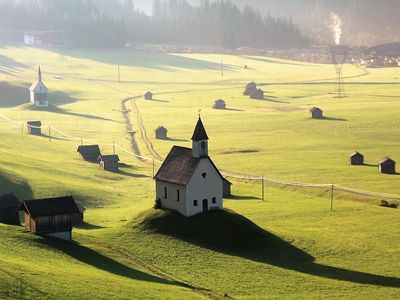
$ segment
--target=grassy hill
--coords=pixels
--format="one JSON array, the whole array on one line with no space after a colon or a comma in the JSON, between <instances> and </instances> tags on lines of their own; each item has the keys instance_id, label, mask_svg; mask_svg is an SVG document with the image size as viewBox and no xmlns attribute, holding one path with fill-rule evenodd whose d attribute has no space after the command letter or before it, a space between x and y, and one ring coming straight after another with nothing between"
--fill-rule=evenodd
<instances>
[{"instance_id":1,"label":"grassy hill","mask_svg":"<svg viewBox=\"0 0 400 300\"><path fill-rule=\"evenodd\" d=\"M323 189L289 188L267 182L265 201L261 201L260 181L232 179L235 197L224 202L229 211L186 219L174 213L149 210L155 201L151 162L142 162L130 154L117 149L122 162L121 172L116 174L101 171L98 166L81 161L75 152L81 138L99 142L103 153L113 153L112 141L130 152L133 137L141 155L151 158L155 153L164 158L173 144L187 146L200 108L210 140L210 154L219 167L227 171L314 183L334 183L369 191L400 194L400 183L397 175L381 175L374 164L381 156L388 155L397 161L400 154L396 142L400 138L398 91L400 81L395 69L361 70L352 66L345 66L347 98L332 98L334 69L330 66L310 64L258 57L245 57L210 55L174 55L85 50L14 48L2 47L0 55L14 64L0 66L0 90L27 86L35 77L37 65L42 65L44 81L51 91L52 109L35 111L22 97L0 96L0 114L19 121L41 120L44 125L42 137L21 133L21 125L0 119L0 193L14 191L22 199L72 194L86 209L86 226L74 229L74 244L34 237L22 228L0 225L0 295L11 298L103 298L219 298L225 295L235 298L395 298L399 290L399 211L361 202L348 194L335 198L334 211L330 212L329 194ZM251 100L241 94L247 81L263 83L267 98L263 101ZM348 154L357 149L364 153L370 166L350 167L347 161ZM155 93L154 101L145 101L140 97L126 103L127 111L122 112L121 100L144 94L148 89ZM310 120L307 110L313 106L321 107L328 118L324 120ZM170 140L156 140L152 131L160 124L167 126ZM211 106L218 97L227 100L228 110L212 110ZM121 83L117 82L117 62L121 65ZM51 130L51 142L48 136L49 125L69 136ZM220 71L221 58L225 64L224 77ZM131 136L127 131L127 119L132 125Z\"/></svg>"}]
</instances>

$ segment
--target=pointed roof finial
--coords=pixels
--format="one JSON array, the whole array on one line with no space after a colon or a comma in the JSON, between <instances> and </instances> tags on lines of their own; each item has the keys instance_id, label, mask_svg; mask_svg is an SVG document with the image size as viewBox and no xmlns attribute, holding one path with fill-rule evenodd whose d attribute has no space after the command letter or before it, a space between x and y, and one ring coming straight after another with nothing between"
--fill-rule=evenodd
<instances>
[{"instance_id":1,"label":"pointed roof finial","mask_svg":"<svg viewBox=\"0 0 400 300\"><path fill-rule=\"evenodd\" d=\"M42 75L40 66L39 64L38 73L38 80L41 81L42 79Z\"/></svg>"},{"instance_id":2,"label":"pointed roof finial","mask_svg":"<svg viewBox=\"0 0 400 300\"><path fill-rule=\"evenodd\" d=\"M201 119L200 116L200 112L199 114L199 118L196 125L192 138L192 140L197 141L207 140L209 139L208 137L205 129Z\"/></svg>"},{"instance_id":3,"label":"pointed roof finial","mask_svg":"<svg viewBox=\"0 0 400 300\"><path fill-rule=\"evenodd\" d=\"M201 108L200 110L199 108L198 113L199 118L201 118Z\"/></svg>"}]
</instances>

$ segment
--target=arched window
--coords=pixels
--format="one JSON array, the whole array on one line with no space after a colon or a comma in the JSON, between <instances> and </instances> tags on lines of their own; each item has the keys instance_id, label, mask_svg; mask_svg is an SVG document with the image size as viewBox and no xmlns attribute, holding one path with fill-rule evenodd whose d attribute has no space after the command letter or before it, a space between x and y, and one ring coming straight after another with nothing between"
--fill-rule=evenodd
<instances>
[{"instance_id":1,"label":"arched window","mask_svg":"<svg viewBox=\"0 0 400 300\"><path fill-rule=\"evenodd\" d=\"M201 147L202 153L205 153L206 147L206 142L202 141L204 142L201 142Z\"/></svg>"}]
</instances>

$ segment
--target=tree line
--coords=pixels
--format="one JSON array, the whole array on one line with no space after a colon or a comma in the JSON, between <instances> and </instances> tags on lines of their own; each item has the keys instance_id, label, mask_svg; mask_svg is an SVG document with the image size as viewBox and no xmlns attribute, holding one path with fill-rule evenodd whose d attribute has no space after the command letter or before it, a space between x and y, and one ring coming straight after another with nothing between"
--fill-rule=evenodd
<instances>
[{"instance_id":1,"label":"tree line","mask_svg":"<svg viewBox=\"0 0 400 300\"><path fill-rule=\"evenodd\" d=\"M58 43L71 43L79 45L106 47L121 47L127 44L146 43L182 45L221 46L232 49L243 46L262 48L287 48L302 47L308 45L308 38L304 36L290 18L277 18L267 14L263 16L248 5L240 8L229 0L219 0L215 1L203 0L199 6L190 5L186 0L153 0L153 11L152 15L147 15L135 8L134 0L70 0L66 1L50 0L2 0L0 4L0 28L17 31L30 31L40 30L61 32L56 35Z\"/></svg>"}]
</instances>

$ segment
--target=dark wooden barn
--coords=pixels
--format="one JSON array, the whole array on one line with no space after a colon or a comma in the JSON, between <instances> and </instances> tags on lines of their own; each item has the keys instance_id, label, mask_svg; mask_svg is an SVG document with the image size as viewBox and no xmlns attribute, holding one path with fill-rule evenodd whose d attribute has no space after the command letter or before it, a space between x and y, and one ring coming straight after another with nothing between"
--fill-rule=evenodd
<instances>
[{"instance_id":1,"label":"dark wooden barn","mask_svg":"<svg viewBox=\"0 0 400 300\"><path fill-rule=\"evenodd\" d=\"M8 194L0 195L0 223L2 223L12 225L18 225L20 224L19 220L18 207L20 203L16 196L12 193Z\"/></svg>"},{"instance_id":2,"label":"dark wooden barn","mask_svg":"<svg viewBox=\"0 0 400 300\"><path fill-rule=\"evenodd\" d=\"M311 118L316 119L323 119L323 112L320 108L316 107L314 107L310 109Z\"/></svg>"},{"instance_id":3,"label":"dark wooden barn","mask_svg":"<svg viewBox=\"0 0 400 300\"><path fill-rule=\"evenodd\" d=\"M256 90L257 92L257 86L255 82L251 82L246 85L245 90L243 93L244 95L248 95L248 96L252 95Z\"/></svg>"},{"instance_id":4,"label":"dark wooden barn","mask_svg":"<svg viewBox=\"0 0 400 300\"><path fill-rule=\"evenodd\" d=\"M28 121L27 123L28 133L34 135L41 135L41 128L42 124L41 121Z\"/></svg>"},{"instance_id":5,"label":"dark wooden barn","mask_svg":"<svg viewBox=\"0 0 400 300\"><path fill-rule=\"evenodd\" d=\"M262 100L264 99L264 91L260 89L257 89L255 92L250 95L250 97L251 99Z\"/></svg>"},{"instance_id":6,"label":"dark wooden barn","mask_svg":"<svg viewBox=\"0 0 400 300\"><path fill-rule=\"evenodd\" d=\"M226 103L223 99L219 99L215 101L213 107L215 109L225 109L226 107Z\"/></svg>"},{"instance_id":7,"label":"dark wooden barn","mask_svg":"<svg viewBox=\"0 0 400 300\"><path fill-rule=\"evenodd\" d=\"M356 151L350 155L349 160L351 165L363 165L364 163L364 156L360 153L357 151Z\"/></svg>"},{"instance_id":8,"label":"dark wooden barn","mask_svg":"<svg viewBox=\"0 0 400 300\"><path fill-rule=\"evenodd\" d=\"M396 162L388 157L385 157L378 161L378 167L380 172L386 174L395 174L396 172L395 168Z\"/></svg>"},{"instance_id":9,"label":"dark wooden barn","mask_svg":"<svg viewBox=\"0 0 400 300\"><path fill-rule=\"evenodd\" d=\"M98 145L82 145L77 148L77 151L82 159L90 162L97 163L98 161L99 156L101 156L101 154L100 149Z\"/></svg>"},{"instance_id":10,"label":"dark wooden barn","mask_svg":"<svg viewBox=\"0 0 400 300\"><path fill-rule=\"evenodd\" d=\"M24 212L24 221L25 227L35 234L46 235L69 241L72 241L72 219L73 215L79 213L79 209L74 200L70 195L65 197L51 198L45 199L24 201L20 204L18 209Z\"/></svg>"},{"instance_id":11,"label":"dark wooden barn","mask_svg":"<svg viewBox=\"0 0 400 300\"><path fill-rule=\"evenodd\" d=\"M119 162L120 160L118 155L101 155L98 157L98 161L100 165L100 166L103 170L110 171L114 171L112 172L118 171L119 166Z\"/></svg>"},{"instance_id":12,"label":"dark wooden barn","mask_svg":"<svg viewBox=\"0 0 400 300\"><path fill-rule=\"evenodd\" d=\"M155 129L155 135L156 139L167 139L167 137L168 129L161 125L159 126Z\"/></svg>"},{"instance_id":13,"label":"dark wooden barn","mask_svg":"<svg viewBox=\"0 0 400 300\"><path fill-rule=\"evenodd\" d=\"M153 98L153 93L149 91L145 93L144 96L145 100L152 100Z\"/></svg>"},{"instance_id":14,"label":"dark wooden barn","mask_svg":"<svg viewBox=\"0 0 400 300\"><path fill-rule=\"evenodd\" d=\"M79 212L72 215L72 225L74 226L78 226L83 224L84 222L84 213L86 209L86 208L78 204L77 205Z\"/></svg>"},{"instance_id":15,"label":"dark wooden barn","mask_svg":"<svg viewBox=\"0 0 400 300\"><path fill-rule=\"evenodd\" d=\"M231 189L232 183L228 180L225 178L223 180L223 196L224 198L228 198L232 196Z\"/></svg>"}]
</instances>

